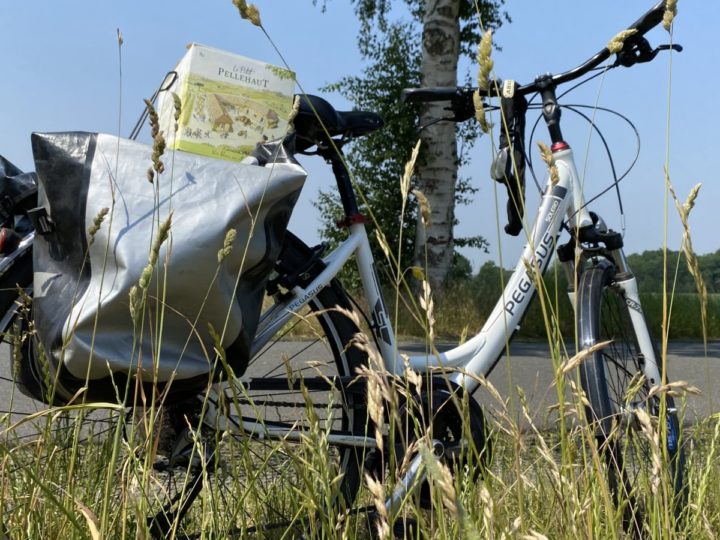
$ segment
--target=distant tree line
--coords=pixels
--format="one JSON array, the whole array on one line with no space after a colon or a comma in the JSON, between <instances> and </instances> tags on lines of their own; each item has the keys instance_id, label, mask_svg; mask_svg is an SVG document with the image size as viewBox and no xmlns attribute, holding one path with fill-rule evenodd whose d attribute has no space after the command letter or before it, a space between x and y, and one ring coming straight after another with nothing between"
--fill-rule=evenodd
<instances>
[{"instance_id":1,"label":"distant tree line","mask_svg":"<svg viewBox=\"0 0 720 540\"><path fill-rule=\"evenodd\" d=\"M663 250L658 249L628 256L629 265L638 278L640 292L657 293L663 292L664 277ZM674 292L681 293L693 293L697 291L694 281L688 270L684 255L680 252L668 250L667 255L668 266L667 279L668 283L667 290L672 291L674 281ZM720 293L720 249L715 252L698 256L699 267L709 294L714 294ZM677 266L677 277L675 280L675 270Z\"/></svg>"},{"instance_id":2,"label":"distant tree line","mask_svg":"<svg viewBox=\"0 0 720 540\"><path fill-rule=\"evenodd\" d=\"M436 335L455 339L465 327L467 335L472 335L485 323L512 274L512 270L502 269L490 260L475 273L466 257L457 254L449 278L449 287L435 299ZM703 331L700 322L700 298L681 252L667 251L667 292L673 296L668 332L669 339L702 339ZM663 335L664 301L663 251L659 249L628 256L629 265L638 278L643 309L653 335L658 339ZM567 294L568 286L564 271L557 264L550 267L544 278L545 306L551 306L554 322L564 336L573 336L575 319ZM707 334L710 339L720 339L720 254L720 250L714 253L698 256L699 264L709 293ZM547 336L547 326L541 303L536 299L532 302L520 328L519 338L542 339ZM408 316L397 324L400 335L423 335L422 330ZM392 292L386 296L392 300L395 296Z\"/></svg>"},{"instance_id":3,"label":"distant tree line","mask_svg":"<svg viewBox=\"0 0 720 540\"><path fill-rule=\"evenodd\" d=\"M662 293L667 279L666 291L680 293L696 293L697 289L694 281L688 270L684 254L679 251L667 250L667 278L664 269L664 254L662 249L644 251L639 254L632 254L627 257L631 269L638 278L640 292L647 293ZM454 279L459 280L471 280L484 292L490 294L499 294L501 279L500 268L491 261L486 262L475 275L470 275L469 264L466 260L456 261ZM720 294L720 249L716 252L698 256L698 263L709 294ZM563 272L558 272L558 278L559 284L565 285L565 280ZM511 270L505 270L503 278L506 283L511 274Z\"/></svg>"}]
</instances>

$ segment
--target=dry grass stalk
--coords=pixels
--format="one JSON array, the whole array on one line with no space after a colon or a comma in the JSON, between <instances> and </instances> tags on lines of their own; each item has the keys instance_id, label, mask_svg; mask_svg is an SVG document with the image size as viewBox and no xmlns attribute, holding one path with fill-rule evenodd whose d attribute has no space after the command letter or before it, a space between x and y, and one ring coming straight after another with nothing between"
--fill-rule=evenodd
<instances>
[{"instance_id":1,"label":"dry grass stalk","mask_svg":"<svg viewBox=\"0 0 720 540\"><path fill-rule=\"evenodd\" d=\"M489 536L493 536L494 532L494 503L491 494L485 485L481 485L479 494L480 500L483 506L483 518L486 534Z\"/></svg>"},{"instance_id":2,"label":"dry grass stalk","mask_svg":"<svg viewBox=\"0 0 720 540\"><path fill-rule=\"evenodd\" d=\"M427 198L421 191L417 190L413 190L412 192L414 195L416 197L419 209L422 223L425 228L429 227L431 223L431 215L432 211L429 202Z\"/></svg>"},{"instance_id":3,"label":"dry grass stalk","mask_svg":"<svg viewBox=\"0 0 720 540\"><path fill-rule=\"evenodd\" d=\"M473 101L475 112L475 117L479 124L482 131L487 134L491 132L492 126L487 120L486 113L484 107L484 103L480 94L477 90L473 95Z\"/></svg>"},{"instance_id":4,"label":"dry grass stalk","mask_svg":"<svg viewBox=\"0 0 720 540\"><path fill-rule=\"evenodd\" d=\"M430 343L434 343L435 334L434 329L435 325L434 308L434 302L432 298L432 294L429 282L426 280L422 280L422 295L419 300L421 308L424 310L426 317L428 327L427 328L427 336Z\"/></svg>"},{"instance_id":5,"label":"dry grass stalk","mask_svg":"<svg viewBox=\"0 0 720 540\"><path fill-rule=\"evenodd\" d=\"M232 0L233 5L237 8L241 17L242 18L249 21L256 26L260 27L262 26L261 22L258 8L253 4L249 4L244 0Z\"/></svg>"},{"instance_id":6,"label":"dry grass stalk","mask_svg":"<svg viewBox=\"0 0 720 540\"><path fill-rule=\"evenodd\" d=\"M410 365L409 356L403 353L400 353L404 366L404 376L408 383L414 387L418 395L420 395L422 390L422 384L423 380L421 376L415 371L414 371Z\"/></svg>"},{"instance_id":7,"label":"dry grass stalk","mask_svg":"<svg viewBox=\"0 0 720 540\"><path fill-rule=\"evenodd\" d=\"M543 143L538 141L538 146L540 150L542 160L546 163L549 173L552 185L556 185L559 181L559 175L558 171L553 155L552 151Z\"/></svg>"},{"instance_id":8,"label":"dry grass stalk","mask_svg":"<svg viewBox=\"0 0 720 540\"><path fill-rule=\"evenodd\" d=\"M621 51L623 48L625 40L630 37L637 33L637 29L631 29L629 30L625 30L620 32L609 41L607 47L611 54L615 54Z\"/></svg>"},{"instance_id":9,"label":"dry grass stalk","mask_svg":"<svg viewBox=\"0 0 720 540\"><path fill-rule=\"evenodd\" d=\"M151 137L153 138L152 155L152 165L147 172L147 178L150 183L153 182L156 174L158 175L165 171L164 164L160 159L164 153L166 145L163 133L159 128L159 117L153 105L148 99L144 100L148 112L151 131Z\"/></svg>"},{"instance_id":10,"label":"dry grass stalk","mask_svg":"<svg viewBox=\"0 0 720 540\"><path fill-rule=\"evenodd\" d=\"M491 59L492 45L492 31L488 30L483 34L478 48L477 59L479 66L477 78L478 86L479 90L489 90L490 75L494 66L493 60Z\"/></svg>"},{"instance_id":11,"label":"dry grass stalk","mask_svg":"<svg viewBox=\"0 0 720 540\"><path fill-rule=\"evenodd\" d=\"M671 28L673 21L677 14L677 0L666 0L665 12L663 19L663 26L665 30L669 32Z\"/></svg>"},{"instance_id":12,"label":"dry grass stalk","mask_svg":"<svg viewBox=\"0 0 720 540\"><path fill-rule=\"evenodd\" d=\"M148 263L142 272L138 282L138 286L131 287L129 294L129 307L132 319L137 322L140 315L145 292L149 286L151 278L159 256L159 252L162 245L168 238L172 222L172 213L171 211L165 221L161 223L157 233L153 241L150 252Z\"/></svg>"},{"instance_id":13,"label":"dry grass stalk","mask_svg":"<svg viewBox=\"0 0 720 540\"><path fill-rule=\"evenodd\" d=\"M421 140L419 138L414 147L409 161L406 163L403 176L401 180L401 193L403 204L409 194L411 181L415 166L419 153L421 144Z\"/></svg>"},{"instance_id":14,"label":"dry grass stalk","mask_svg":"<svg viewBox=\"0 0 720 540\"><path fill-rule=\"evenodd\" d=\"M382 430L384 423L384 405L382 397L382 389L381 384L376 375L371 370L363 372L367 379L367 391L368 411L369 415L373 422L375 433L375 437L378 448L382 453L384 446Z\"/></svg>"},{"instance_id":15,"label":"dry grass stalk","mask_svg":"<svg viewBox=\"0 0 720 540\"><path fill-rule=\"evenodd\" d=\"M91 226L88 230L88 244L89 246L93 244L97 233L100 229L103 222L105 218L109 212L109 208L103 207L96 216L93 220L93 224Z\"/></svg>"},{"instance_id":16,"label":"dry grass stalk","mask_svg":"<svg viewBox=\"0 0 720 540\"><path fill-rule=\"evenodd\" d=\"M173 111L174 123L174 130L176 134L178 130L179 120L181 115L182 109L182 105L181 98L174 92L170 92L173 100L174 113Z\"/></svg>"},{"instance_id":17,"label":"dry grass stalk","mask_svg":"<svg viewBox=\"0 0 720 540\"><path fill-rule=\"evenodd\" d=\"M660 439L659 432L653 426L649 415L643 408L636 408L635 413L642 430L644 434L649 441L652 455L652 467L650 483L652 493L656 495L660 482L660 477L663 463L660 448Z\"/></svg>"},{"instance_id":18,"label":"dry grass stalk","mask_svg":"<svg viewBox=\"0 0 720 540\"><path fill-rule=\"evenodd\" d=\"M376 238L382 250L384 255L389 262L391 259L390 252L390 248L384 233L378 228L374 230Z\"/></svg>"},{"instance_id":19,"label":"dry grass stalk","mask_svg":"<svg viewBox=\"0 0 720 540\"><path fill-rule=\"evenodd\" d=\"M421 267L417 266L410 266L409 270L414 278L419 281L422 281L426 279L424 271Z\"/></svg>"},{"instance_id":20,"label":"dry grass stalk","mask_svg":"<svg viewBox=\"0 0 720 540\"><path fill-rule=\"evenodd\" d=\"M232 228L228 230L224 239L223 247L219 250L217 255L218 263L220 263L231 253L232 249L232 245L236 238L236 230Z\"/></svg>"},{"instance_id":21,"label":"dry grass stalk","mask_svg":"<svg viewBox=\"0 0 720 540\"><path fill-rule=\"evenodd\" d=\"M548 465L551 480L553 481L555 490L559 492L562 482L559 467L545 439L540 432L530 414L525 394L521 387L517 387L517 391L520 399L521 409L523 415L530 428L535 435L537 442L537 448L542 458Z\"/></svg>"},{"instance_id":22,"label":"dry grass stalk","mask_svg":"<svg viewBox=\"0 0 720 540\"><path fill-rule=\"evenodd\" d=\"M569 380L568 383L572 394L579 401L582 406L587 408L591 407L591 405L584 390L578 386L574 380ZM584 418L584 412L575 410L576 414L578 418Z\"/></svg>"},{"instance_id":23,"label":"dry grass stalk","mask_svg":"<svg viewBox=\"0 0 720 540\"><path fill-rule=\"evenodd\" d=\"M382 357L373 344L364 333L356 333L353 339L353 346L366 353L369 360L368 367L362 366L357 370L358 376L367 379L367 389L368 411L374 425L376 442L380 451L383 451L384 447L382 428L384 424L384 402L391 403L393 394Z\"/></svg>"},{"instance_id":24,"label":"dry grass stalk","mask_svg":"<svg viewBox=\"0 0 720 540\"><path fill-rule=\"evenodd\" d=\"M480 94L480 90L488 91L490 81L490 77L494 64L491 58L492 46L492 32L488 30L482 36L478 49L477 60L479 65L477 77L478 87L480 89L473 94L473 102L475 110L475 116L481 128L484 133L489 133L493 127L487 120L484 108L484 103Z\"/></svg>"},{"instance_id":25,"label":"dry grass stalk","mask_svg":"<svg viewBox=\"0 0 720 540\"><path fill-rule=\"evenodd\" d=\"M528 534L526 534L522 536L522 540L548 540L548 537L538 532L531 529Z\"/></svg>"},{"instance_id":26,"label":"dry grass stalk","mask_svg":"<svg viewBox=\"0 0 720 540\"><path fill-rule=\"evenodd\" d=\"M707 335L708 317L707 313L708 299L708 294L706 286L699 267L699 262L693 248L689 224L689 215L694 206L702 184L695 185L691 190L685 203L681 204L673 188L666 170L666 183L675 203L681 222L683 229L682 246L682 250L685 257L688 270L694 280L701 302L701 318L703 329L704 340L707 341Z\"/></svg>"},{"instance_id":27,"label":"dry grass stalk","mask_svg":"<svg viewBox=\"0 0 720 540\"><path fill-rule=\"evenodd\" d=\"M438 460L429 447L425 444L421 444L419 448L422 456L423 463L427 470L429 477L439 489L443 505L456 520L460 515L460 510L451 473L446 465Z\"/></svg>"},{"instance_id":28,"label":"dry grass stalk","mask_svg":"<svg viewBox=\"0 0 720 540\"><path fill-rule=\"evenodd\" d=\"M386 495L384 486L381 482L377 481L369 474L365 474L365 480L372 497L377 511L378 517L376 521L377 532L378 538L385 539L390 537L390 530L388 522L388 517L387 510L385 506Z\"/></svg>"},{"instance_id":29,"label":"dry grass stalk","mask_svg":"<svg viewBox=\"0 0 720 540\"><path fill-rule=\"evenodd\" d=\"M361 323L360 316L358 312L344 308L340 307L335 307L334 310L335 311L344 317L348 318L352 322L353 322L356 327L359 327Z\"/></svg>"},{"instance_id":30,"label":"dry grass stalk","mask_svg":"<svg viewBox=\"0 0 720 540\"><path fill-rule=\"evenodd\" d=\"M562 374L566 374L580 365L587 357L592 355L598 350L603 349L613 342L609 340L603 342L597 343L588 348L582 350L572 357L562 363L560 367Z\"/></svg>"},{"instance_id":31,"label":"dry grass stalk","mask_svg":"<svg viewBox=\"0 0 720 540\"><path fill-rule=\"evenodd\" d=\"M688 395L693 395L697 396L702 394L701 390L685 381L679 380L681 381L676 381L666 384L653 386L648 393L648 399L661 394L666 394L675 398L679 398Z\"/></svg>"},{"instance_id":32,"label":"dry grass stalk","mask_svg":"<svg viewBox=\"0 0 720 540\"><path fill-rule=\"evenodd\" d=\"M629 382L624 396L623 397L625 403L630 403L634 400L637 395L645 390L647 384L647 380L643 372L638 372L631 378Z\"/></svg>"}]
</instances>

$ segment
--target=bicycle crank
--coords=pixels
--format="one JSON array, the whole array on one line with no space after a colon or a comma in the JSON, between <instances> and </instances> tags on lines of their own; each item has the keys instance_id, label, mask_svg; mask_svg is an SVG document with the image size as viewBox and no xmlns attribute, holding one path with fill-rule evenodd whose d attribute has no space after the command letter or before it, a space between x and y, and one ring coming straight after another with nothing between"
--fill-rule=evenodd
<instances>
[{"instance_id":1,"label":"bicycle crank","mask_svg":"<svg viewBox=\"0 0 720 540\"><path fill-rule=\"evenodd\" d=\"M491 446L487 436L484 415L481 407L475 399L462 388L443 378L433 377L425 379L420 395L402 405L399 410L401 427L396 434L397 448L397 464L405 461L407 449L413 447L413 443L421 438L432 441L432 449L435 456L448 467L452 475L460 473L476 479L489 464L491 456ZM432 508L430 484L425 479L420 488L420 501L423 508ZM419 456L415 456L410 460L413 465Z\"/></svg>"}]
</instances>

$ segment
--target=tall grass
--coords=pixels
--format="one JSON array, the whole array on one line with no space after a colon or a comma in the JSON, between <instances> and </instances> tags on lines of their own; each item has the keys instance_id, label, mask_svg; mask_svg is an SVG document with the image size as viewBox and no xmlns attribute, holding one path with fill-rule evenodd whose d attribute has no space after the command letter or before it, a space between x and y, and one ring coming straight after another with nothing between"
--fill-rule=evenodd
<instances>
[{"instance_id":1,"label":"tall grass","mask_svg":"<svg viewBox=\"0 0 720 540\"><path fill-rule=\"evenodd\" d=\"M203 420L211 408L238 412L259 406L240 382L221 394L208 393L181 409L180 424L170 425L174 406L161 395L133 401L130 406L113 403L40 406L10 393L8 410L33 412L23 416L0 412L0 537L14 538L149 538L155 525L147 519L167 504L170 489L177 493L179 506L201 481L203 488L184 520L174 519L168 524L167 537L180 538L191 529L201 538L251 537L266 538L387 538L393 534L410 538L620 538L633 536L653 538L715 538L720 527L720 425L716 414L686 429L680 442L686 449L687 500L676 517L662 436L667 428L663 420L638 413L636 430L641 448L621 447L627 457L642 451L638 475L629 492L613 490L607 470L615 466L597 444L597 426L586 419L587 400L580 383L577 367L587 360L587 353L568 352L561 336L574 336L574 316L559 281L551 274L543 281L535 275L539 296L523 324L523 335L545 339L550 346L551 391L558 397L551 411L536 411L510 377L506 393L479 377L480 390L490 402L483 419L468 395L455 394L441 372L427 378L408 369L402 377L386 373L369 337L359 334L350 348L362 349L368 368L356 374L356 384L364 390L369 414L359 432L376 442L353 456L365 477L353 510L343 503L343 471L337 467L337 452L329 441L338 422L331 417L343 404L341 395L331 395L320 408L306 381L326 375L318 360L327 348L294 366L287 354L275 359L298 385L291 406L302 420L303 432L296 440L261 441L232 436L227 425L208 426ZM421 302L401 295L414 289L401 283L406 272L397 266L395 287L389 296L400 334L420 337L432 344L434 337L460 339L479 330L497 297L494 284L487 291L482 284L448 288L442 298L433 298L426 285ZM642 297L645 313L657 335L698 338L695 321L701 304L694 295L673 295L670 318L666 300L656 294ZM412 464L423 472L409 491L389 505L388 499ZM693 389L681 384L656 388L660 394L674 393L681 420ZM322 312L297 318L303 330L291 330L302 338L319 334ZM719 298L709 297L707 335L720 336ZM431 440L446 437L465 440L453 456L437 454ZM183 463L169 463L166 445L184 441ZM261 25L256 8L235 0L242 15ZM131 303L134 315L146 308L145 286ZM629 508L642 508L642 518L628 524ZM279 527L265 531L257 525L279 520ZM340 314L362 327L357 312ZM460 422L441 426L438 417ZM221 349L216 362L226 363ZM166 484L172 474L178 482Z\"/></svg>"}]
</instances>

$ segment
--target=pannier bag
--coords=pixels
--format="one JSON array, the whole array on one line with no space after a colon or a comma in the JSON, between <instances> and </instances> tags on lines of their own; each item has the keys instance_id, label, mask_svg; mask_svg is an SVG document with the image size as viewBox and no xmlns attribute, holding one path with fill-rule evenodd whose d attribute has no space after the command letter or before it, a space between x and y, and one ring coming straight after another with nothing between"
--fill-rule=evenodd
<instances>
[{"instance_id":1,"label":"pannier bag","mask_svg":"<svg viewBox=\"0 0 720 540\"><path fill-rule=\"evenodd\" d=\"M24 173L5 158L0 155L0 256L10 253L17 247L20 236L16 231L16 217L22 215L36 204L37 189L36 184L36 177L34 172Z\"/></svg>"},{"instance_id":2,"label":"pannier bag","mask_svg":"<svg viewBox=\"0 0 720 540\"><path fill-rule=\"evenodd\" d=\"M106 134L70 132L33 135L32 141L39 187L34 254L34 283L33 314L36 336L29 359L38 378L42 372L54 384L52 402L66 402L81 388L85 400L114 400L128 388L132 397L138 382L177 394L196 393L227 368L215 359L216 342L210 327L220 336L227 362L237 376L247 368L250 346L257 326L267 278L278 255L289 218L307 174L288 153L264 166L241 164L177 152L164 156L165 172L148 181L152 147ZM152 244L171 215L168 237L162 244L149 274ZM237 231L230 250L221 251L230 239L228 230ZM144 307L137 303L146 294Z\"/></svg>"}]
</instances>

